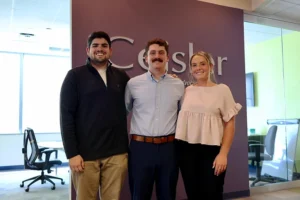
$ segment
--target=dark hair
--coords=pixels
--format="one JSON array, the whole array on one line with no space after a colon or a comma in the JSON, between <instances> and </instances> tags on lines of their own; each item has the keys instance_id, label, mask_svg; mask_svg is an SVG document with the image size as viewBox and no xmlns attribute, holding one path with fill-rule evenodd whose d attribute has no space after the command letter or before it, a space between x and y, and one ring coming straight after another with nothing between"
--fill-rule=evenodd
<instances>
[{"instance_id":1,"label":"dark hair","mask_svg":"<svg viewBox=\"0 0 300 200\"><path fill-rule=\"evenodd\" d=\"M109 36L106 32L102 31L96 31L98 32L94 32L89 35L87 42L87 46L89 49L91 45L93 40L97 38L104 38L108 43L110 48L111 46L111 41Z\"/></svg>"},{"instance_id":2,"label":"dark hair","mask_svg":"<svg viewBox=\"0 0 300 200\"><path fill-rule=\"evenodd\" d=\"M156 39L153 39L147 42L147 44L145 50L145 55L147 55L148 51L150 46L154 44L158 44L160 46L164 46L168 56L169 51L169 47L168 43L164 40L159 38L154 38Z\"/></svg>"}]
</instances>

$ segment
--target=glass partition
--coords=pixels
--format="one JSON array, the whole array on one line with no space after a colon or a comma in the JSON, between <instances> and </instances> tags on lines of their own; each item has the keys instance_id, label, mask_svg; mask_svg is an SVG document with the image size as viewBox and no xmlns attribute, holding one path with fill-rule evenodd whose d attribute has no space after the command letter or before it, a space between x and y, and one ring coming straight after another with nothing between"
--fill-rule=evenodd
<instances>
[{"instance_id":1,"label":"glass partition","mask_svg":"<svg viewBox=\"0 0 300 200\"><path fill-rule=\"evenodd\" d=\"M287 141L286 118L286 101L285 90L284 67L283 56L282 29L273 27L245 22L245 53L246 75L247 114L248 136L249 185L252 187L281 182L285 182L290 180L290 176L288 172L289 168L287 158Z\"/></svg>"},{"instance_id":2,"label":"glass partition","mask_svg":"<svg viewBox=\"0 0 300 200\"><path fill-rule=\"evenodd\" d=\"M300 50L300 32L290 30L282 29L283 37L282 36L283 52L284 78L285 101L286 111L286 119L293 119L296 121L300 121L300 95L299 91L300 81L300 58L299 54ZM286 125L287 140L286 155L285 155L288 162L288 172L289 180L300 180L300 146L299 123L296 125Z\"/></svg>"},{"instance_id":3,"label":"glass partition","mask_svg":"<svg viewBox=\"0 0 300 200\"><path fill-rule=\"evenodd\" d=\"M19 120L20 100L19 96L20 88L20 58L21 58L20 54L8 53L4 53L0 52L0 91L1 95L0 96L0 134L5 133L19 133Z\"/></svg>"},{"instance_id":4,"label":"glass partition","mask_svg":"<svg viewBox=\"0 0 300 200\"><path fill-rule=\"evenodd\" d=\"M23 92L23 128L30 127L34 127L35 132L40 133L56 133L60 132L59 121L59 103L60 91L62 83L68 70L71 69L70 57L36 55L24 54L24 65Z\"/></svg>"}]
</instances>

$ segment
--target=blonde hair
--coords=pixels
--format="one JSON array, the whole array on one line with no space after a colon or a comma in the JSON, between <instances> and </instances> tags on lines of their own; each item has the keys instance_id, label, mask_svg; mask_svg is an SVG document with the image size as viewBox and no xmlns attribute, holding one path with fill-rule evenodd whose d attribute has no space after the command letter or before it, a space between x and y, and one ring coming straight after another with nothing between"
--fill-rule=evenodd
<instances>
[{"instance_id":1,"label":"blonde hair","mask_svg":"<svg viewBox=\"0 0 300 200\"><path fill-rule=\"evenodd\" d=\"M214 82L212 83L217 83L215 75L213 66L215 65L214 59L213 58L211 54L203 51L200 51L195 53L191 56L190 61L190 70L191 72L192 59L196 56L200 56L204 57L206 61L209 66L210 76L208 77L210 81Z\"/></svg>"}]
</instances>

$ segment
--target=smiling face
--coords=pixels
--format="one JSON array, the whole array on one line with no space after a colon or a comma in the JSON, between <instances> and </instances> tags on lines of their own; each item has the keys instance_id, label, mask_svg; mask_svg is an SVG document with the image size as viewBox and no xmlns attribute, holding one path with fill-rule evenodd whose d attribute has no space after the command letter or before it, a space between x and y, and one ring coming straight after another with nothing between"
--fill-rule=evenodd
<instances>
[{"instance_id":1,"label":"smiling face","mask_svg":"<svg viewBox=\"0 0 300 200\"><path fill-rule=\"evenodd\" d=\"M208 81L211 73L212 67L212 66L209 60L205 56L199 55L197 55L197 54L193 56L190 63L190 67L191 73L195 80L197 81L201 80L204 81Z\"/></svg>"},{"instance_id":2,"label":"smiling face","mask_svg":"<svg viewBox=\"0 0 300 200\"><path fill-rule=\"evenodd\" d=\"M90 46L86 49L87 54L93 64L98 65L102 65L107 64L108 61L111 56L112 52L112 50L107 41L103 38L94 38Z\"/></svg>"}]
</instances>

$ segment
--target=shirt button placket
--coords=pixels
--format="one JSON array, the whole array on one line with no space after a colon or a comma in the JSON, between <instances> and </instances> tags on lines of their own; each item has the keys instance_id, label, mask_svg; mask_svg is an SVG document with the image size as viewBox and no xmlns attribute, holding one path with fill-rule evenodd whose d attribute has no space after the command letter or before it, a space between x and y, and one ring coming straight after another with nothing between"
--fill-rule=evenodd
<instances>
[{"instance_id":1,"label":"shirt button placket","mask_svg":"<svg viewBox=\"0 0 300 200\"><path fill-rule=\"evenodd\" d=\"M155 109L156 107L155 112L155 134L158 135L159 133L159 113L160 109L159 104L160 100L159 102L160 94L159 96L160 92L160 80L156 85L155 103Z\"/></svg>"}]
</instances>

